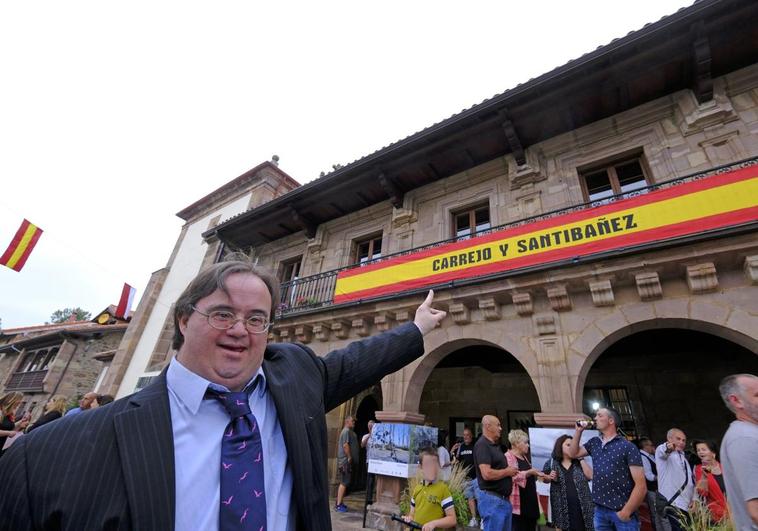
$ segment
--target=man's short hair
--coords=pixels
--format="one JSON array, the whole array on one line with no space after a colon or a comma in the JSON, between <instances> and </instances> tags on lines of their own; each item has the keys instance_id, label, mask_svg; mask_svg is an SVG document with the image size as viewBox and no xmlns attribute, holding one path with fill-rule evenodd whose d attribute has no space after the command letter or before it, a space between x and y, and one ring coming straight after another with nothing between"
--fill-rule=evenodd
<instances>
[{"instance_id":1,"label":"man's short hair","mask_svg":"<svg viewBox=\"0 0 758 531\"><path fill-rule=\"evenodd\" d=\"M232 274L241 273L251 274L259 278L266 286L271 296L271 304L269 321L273 322L279 301L279 282L275 277L266 271L259 268L244 255L238 253L230 256L228 260L213 264L198 274L190 283L176 301L173 314L174 332L172 343L173 350L179 350L183 344L184 338L179 326L180 319L189 315L193 312L193 306L200 300L212 294L217 290L228 293L225 286L226 279Z\"/></svg>"},{"instance_id":2,"label":"man's short hair","mask_svg":"<svg viewBox=\"0 0 758 531\"><path fill-rule=\"evenodd\" d=\"M719 386L719 391L722 399L728 409L734 413L736 413L733 404L729 401L729 396L734 395L742 397L743 389L739 383L739 378L745 378L749 379L758 378L758 376L751 374L743 373L741 374L736 374L727 376L723 378Z\"/></svg>"},{"instance_id":3,"label":"man's short hair","mask_svg":"<svg viewBox=\"0 0 758 531\"><path fill-rule=\"evenodd\" d=\"M647 443L653 444L652 440L648 437L644 436L637 438L634 442L638 449L642 449L646 442Z\"/></svg>"},{"instance_id":4,"label":"man's short hair","mask_svg":"<svg viewBox=\"0 0 758 531\"><path fill-rule=\"evenodd\" d=\"M615 425L617 429L621 427L622 419L620 413L615 409L611 407L603 407L599 409L605 410L610 418L613 420Z\"/></svg>"}]
</instances>

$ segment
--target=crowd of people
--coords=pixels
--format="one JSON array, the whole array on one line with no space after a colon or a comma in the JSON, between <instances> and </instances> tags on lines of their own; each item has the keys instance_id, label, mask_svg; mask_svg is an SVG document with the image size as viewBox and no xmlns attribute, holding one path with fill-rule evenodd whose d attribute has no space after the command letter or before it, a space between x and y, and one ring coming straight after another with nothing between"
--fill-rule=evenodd
<instances>
[{"instance_id":1,"label":"crowd of people","mask_svg":"<svg viewBox=\"0 0 758 531\"><path fill-rule=\"evenodd\" d=\"M581 531L630 530L679 531L687 529L696 510L707 519L707 526L716 526L729 517L738 531L758 530L758 375L740 374L724 378L719 389L724 403L736 417L719 445L710 440L694 440L690 445L684 430L669 428L665 440L657 445L647 436L630 441L620 430L622 420L618 411L608 407L599 408L593 420L578 418L574 434L562 434L554 442L551 454L540 470L531 465L528 434L521 430L512 430L504 437L499 419L491 414L483 417L481 434L477 439L469 426L464 429L462 440L455 443L449 453L427 448L422 451L421 471L424 477L412 494L410 514L404 519L416 521L425 531L456 527L456 514L441 472L450 461L461 464L468 474L464 492L471 517L469 524L488 531L536 531L541 512L549 515L549 525L560 530ZM549 511L541 508L537 482L549 485ZM600 435L582 439L583 433L588 428L597 430Z\"/></svg>"},{"instance_id":2,"label":"crowd of people","mask_svg":"<svg viewBox=\"0 0 758 531\"><path fill-rule=\"evenodd\" d=\"M90 392L85 394L78 402L79 406L69 409L69 398L63 395L53 395L46 403L42 414L32 423L30 410L18 415L24 396L21 392L9 392L0 398L0 457L19 437L44 425L55 421L66 415L72 415L108 404L114 400L114 396Z\"/></svg>"}]
</instances>

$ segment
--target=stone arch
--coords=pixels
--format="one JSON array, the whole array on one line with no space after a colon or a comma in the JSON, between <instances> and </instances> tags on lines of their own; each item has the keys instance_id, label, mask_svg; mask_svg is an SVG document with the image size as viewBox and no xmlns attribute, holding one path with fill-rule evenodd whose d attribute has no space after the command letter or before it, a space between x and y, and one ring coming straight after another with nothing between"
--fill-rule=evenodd
<instances>
[{"instance_id":1,"label":"stone arch","mask_svg":"<svg viewBox=\"0 0 758 531\"><path fill-rule=\"evenodd\" d=\"M622 339L633 334L649 330L670 328L701 331L725 339L743 347L758 355L758 339L743 331L731 328L720 322L703 318L696 319L688 317L668 317L666 318L652 318L628 321L624 324L607 331L586 353L574 349L574 352L584 356L575 378L574 398L576 411L582 411L582 400L586 379L592 367L600 356L612 345ZM588 336L597 336L599 331L588 327L572 344L572 348L576 345L588 344ZM758 318L755 318L753 330L758 330Z\"/></svg>"},{"instance_id":2,"label":"stone arch","mask_svg":"<svg viewBox=\"0 0 758 531\"><path fill-rule=\"evenodd\" d=\"M405 396L403 402L403 411L418 412L424 386L432 372L442 359L461 348L479 345L497 348L516 359L534 383L536 371L536 361L533 355L528 354L529 350L512 341L503 342L501 338L486 337L486 332L482 338L464 337L436 342L427 341L428 353L413 367L411 375L407 382Z\"/></svg>"}]
</instances>

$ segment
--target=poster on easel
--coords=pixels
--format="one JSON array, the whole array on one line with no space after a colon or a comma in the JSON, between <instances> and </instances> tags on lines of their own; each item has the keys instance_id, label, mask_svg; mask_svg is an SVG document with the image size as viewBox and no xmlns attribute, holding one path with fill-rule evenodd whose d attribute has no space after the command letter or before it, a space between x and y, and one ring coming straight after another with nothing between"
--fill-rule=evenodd
<instances>
[{"instance_id":1,"label":"poster on easel","mask_svg":"<svg viewBox=\"0 0 758 531\"><path fill-rule=\"evenodd\" d=\"M379 423L374 426L367 445L368 473L407 478L415 476L419 466L419 454L422 449L429 447L436 449L437 445L438 430L436 427L394 423Z\"/></svg>"}]
</instances>

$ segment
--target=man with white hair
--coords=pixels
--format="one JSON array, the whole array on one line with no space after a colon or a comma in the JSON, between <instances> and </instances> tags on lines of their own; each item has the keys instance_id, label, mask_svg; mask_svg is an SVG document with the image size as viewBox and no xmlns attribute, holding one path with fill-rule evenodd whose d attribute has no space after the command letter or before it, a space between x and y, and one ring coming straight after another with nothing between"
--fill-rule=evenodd
<instances>
[{"instance_id":1,"label":"man with white hair","mask_svg":"<svg viewBox=\"0 0 758 531\"><path fill-rule=\"evenodd\" d=\"M737 531L758 530L758 376L751 374L737 374L725 377L719 387L720 394L726 405L736 416L736 420L732 422L721 443L721 463L725 479L728 500Z\"/></svg>"},{"instance_id":2,"label":"man with white hair","mask_svg":"<svg viewBox=\"0 0 758 531\"><path fill-rule=\"evenodd\" d=\"M695 491L695 487L692 470L684 453L686 447L687 439L683 431L675 427L667 431L666 442L657 447L655 454L655 459L658 476L658 491L675 510L667 513L668 519L673 531L683 531L683 523L689 521L689 510Z\"/></svg>"}]
</instances>

